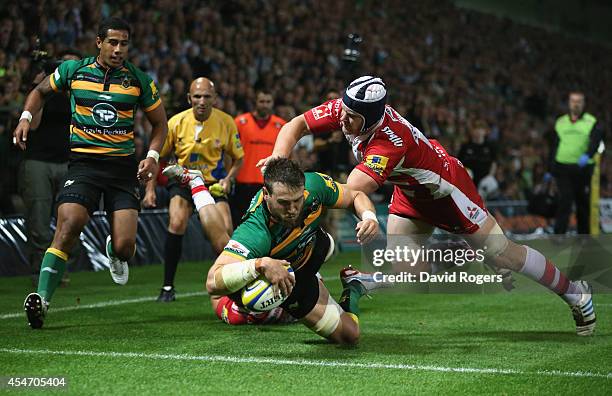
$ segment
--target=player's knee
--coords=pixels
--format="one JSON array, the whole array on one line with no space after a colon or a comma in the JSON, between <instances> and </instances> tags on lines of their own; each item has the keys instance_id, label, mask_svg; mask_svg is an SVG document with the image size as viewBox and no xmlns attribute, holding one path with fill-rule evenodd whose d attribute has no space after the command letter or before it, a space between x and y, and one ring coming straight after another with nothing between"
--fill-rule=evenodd
<instances>
[{"instance_id":1,"label":"player's knee","mask_svg":"<svg viewBox=\"0 0 612 396\"><path fill-rule=\"evenodd\" d=\"M359 326L355 325L353 326L349 326L343 327L343 331L339 338L339 343L343 345L357 345L360 340L360 331Z\"/></svg>"},{"instance_id":2,"label":"player's knee","mask_svg":"<svg viewBox=\"0 0 612 396\"><path fill-rule=\"evenodd\" d=\"M187 227L189 217L182 214L178 214L174 216L170 216L169 220L168 231L176 235L183 235Z\"/></svg>"},{"instance_id":3,"label":"player's knee","mask_svg":"<svg viewBox=\"0 0 612 396\"><path fill-rule=\"evenodd\" d=\"M62 221L57 228L55 240L58 240L65 243L70 242L78 238L84 226L83 220L77 217L65 217Z\"/></svg>"},{"instance_id":4,"label":"player's knee","mask_svg":"<svg viewBox=\"0 0 612 396\"><path fill-rule=\"evenodd\" d=\"M489 233L484 242L484 254L486 258L492 258L494 259L501 255L505 254L508 249L509 241L498 224L495 224Z\"/></svg>"},{"instance_id":5,"label":"player's knee","mask_svg":"<svg viewBox=\"0 0 612 396\"><path fill-rule=\"evenodd\" d=\"M117 258L126 261L130 259L134 255L135 251L135 239L131 238L114 238L112 241L113 252Z\"/></svg>"}]
</instances>

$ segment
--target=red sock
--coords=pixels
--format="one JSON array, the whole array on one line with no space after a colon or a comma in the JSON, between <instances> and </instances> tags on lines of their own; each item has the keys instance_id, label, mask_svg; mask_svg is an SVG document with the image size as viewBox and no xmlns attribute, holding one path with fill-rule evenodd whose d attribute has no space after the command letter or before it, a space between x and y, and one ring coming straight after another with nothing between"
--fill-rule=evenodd
<instances>
[{"instance_id":1,"label":"red sock","mask_svg":"<svg viewBox=\"0 0 612 396\"><path fill-rule=\"evenodd\" d=\"M238 306L227 296L223 296L219 301L217 306L216 313L217 317L228 324L233 325L242 325L248 323L248 314L240 311Z\"/></svg>"}]
</instances>

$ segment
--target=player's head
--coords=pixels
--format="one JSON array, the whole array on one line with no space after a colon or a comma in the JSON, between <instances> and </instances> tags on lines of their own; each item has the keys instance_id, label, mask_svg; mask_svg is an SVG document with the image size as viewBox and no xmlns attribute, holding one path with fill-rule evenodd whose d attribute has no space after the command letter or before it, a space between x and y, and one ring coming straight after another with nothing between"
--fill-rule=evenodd
<instances>
[{"instance_id":1,"label":"player's head","mask_svg":"<svg viewBox=\"0 0 612 396\"><path fill-rule=\"evenodd\" d=\"M82 58L82 56L81 52L77 50L72 48L69 48L61 52L57 55L62 61L69 60L78 60Z\"/></svg>"},{"instance_id":2,"label":"player's head","mask_svg":"<svg viewBox=\"0 0 612 396\"><path fill-rule=\"evenodd\" d=\"M344 133L352 134L363 134L379 123L384 116L385 107L387 96L386 88L384 82L379 77L366 76L362 76L351 82L344 92L342 99L342 111L341 122Z\"/></svg>"},{"instance_id":3,"label":"player's head","mask_svg":"<svg viewBox=\"0 0 612 396\"><path fill-rule=\"evenodd\" d=\"M569 92L568 103L569 109L571 114L575 116L579 116L583 113L585 106L585 96L583 92L577 90Z\"/></svg>"},{"instance_id":4,"label":"player's head","mask_svg":"<svg viewBox=\"0 0 612 396\"><path fill-rule=\"evenodd\" d=\"M268 90L264 89L261 89L257 91L256 97L255 108L255 113L258 118L266 118L272 114L273 107L274 105L274 101L272 93Z\"/></svg>"},{"instance_id":5,"label":"player's head","mask_svg":"<svg viewBox=\"0 0 612 396\"><path fill-rule=\"evenodd\" d=\"M98 59L99 63L103 66L113 68L120 67L126 59L128 53L131 30L129 24L120 18L113 17L103 20L99 27L96 40L96 45L100 52Z\"/></svg>"},{"instance_id":6,"label":"player's head","mask_svg":"<svg viewBox=\"0 0 612 396\"><path fill-rule=\"evenodd\" d=\"M325 100L327 101L337 99L341 97L340 92L334 89L329 89L331 90L328 90L325 96Z\"/></svg>"},{"instance_id":7,"label":"player's head","mask_svg":"<svg viewBox=\"0 0 612 396\"><path fill-rule=\"evenodd\" d=\"M304 202L304 193L305 177L303 172L295 161L284 158L277 158L268 162L264 175L264 183L263 192L267 207L270 212L272 218L276 221L283 224L288 227L293 227L298 225Z\"/></svg>"},{"instance_id":8,"label":"player's head","mask_svg":"<svg viewBox=\"0 0 612 396\"><path fill-rule=\"evenodd\" d=\"M188 96L188 101L192 107L195 118L200 121L207 120L211 113L217 97L214 83L208 79L203 77L201 77L194 80L191 84Z\"/></svg>"}]
</instances>

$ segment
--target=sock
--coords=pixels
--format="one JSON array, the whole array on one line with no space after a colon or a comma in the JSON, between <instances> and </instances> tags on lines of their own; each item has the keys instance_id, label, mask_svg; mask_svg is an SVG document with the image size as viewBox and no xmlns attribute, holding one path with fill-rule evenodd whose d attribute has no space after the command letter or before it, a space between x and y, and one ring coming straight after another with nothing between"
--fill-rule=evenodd
<instances>
[{"instance_id":1,"label":"sock","mask_svg":"<svg viewBox=\"0 0 612 396\"><path fill-rule=\"evenodd\" d=\"M66 262L68 258L68 254L57 249L49 248L45 252L41 266L37 293L41 295L48 303L52 299L53 294L60 283L66 268Z\"/></svg>"},{"instance_id":2,"label":"sock","mask_svg":"<svg viewBox=\"0 0 612 396\"><path fill-rule=\"evenodd\" d=\"M230 325L241 325L248 324L248 314L245 312L241 312L237 305L227 296L224 296L219 299L217 307L215 312L218 318Z\"/></svg>"},{"instance_id":3,"label":"sock","mask_svg":"<svg viewBox=\"0 0 612 396\"><path fill-rule=\"evenodd\" d=\"M339 304L345 312L346 312L358 323L357 317L360 313L359 309L358 304L359 299L364 295L364 291L361 285L357 281L353 281L346 285L342 293Z\"/></svg>"},{"instance_id":4,"label":"sock","mask_svg":"<svg viewBox=\"0 0 612 396\"><path fill-rule=\"evenodd\" d=\"M164 286L174 286L173 283L174 281L178 263L180 259L182 252L182 243L183 235L178 235L168 232L165 247L164 270Z\"/></svg>"},{"instance_id":5,"label":"sock","mask_svg":"<svg viewBox=\"0 0 612 396\"><path fill-rule=\"evenodd\" d=\"M200 208L210 204L216 204L214 199L205 185L203 180L201 177L197 177L189 181L189 185L191 189L193 202L194 202L196 209L199 213Z\"/></svg>"},{"instance_id":6,"label":"sock","mask_svg":"<svg viewBox=\"0 0 612 396\"><path fill-rule=\"evenodd\" d=\"M520 272L536 281L545 287L559 295L567 304L574 305L581 299L581 290L563 274L553 263L548 260L539 252L525 245L527 251L525 263L521 269Z\"/></svg>"}]
</instances>

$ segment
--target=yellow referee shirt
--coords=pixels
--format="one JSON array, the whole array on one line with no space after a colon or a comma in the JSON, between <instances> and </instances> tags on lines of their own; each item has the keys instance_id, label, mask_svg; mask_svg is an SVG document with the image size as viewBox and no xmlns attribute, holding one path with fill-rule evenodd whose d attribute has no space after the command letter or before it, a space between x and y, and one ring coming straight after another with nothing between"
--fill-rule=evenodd
<instances>
[{"instance_id":1,"label":"yellow referee shirt","mask_svg":"<svg viewBox=\"0 0 612 396\"><path fill-rule=\"evenodd\" d=\"M229 155L234 161L242 158L244 154L235 123L232 117L223 111L213 108L211 114L207 120L202 122L196 120L191 108L173 116L168 123L168 133L160 156L165 157L174 154L178 163L190 169L202 171L206 183L212 183L227 176L223 164L224 155Z\"/></svg>"}]
</instances>

